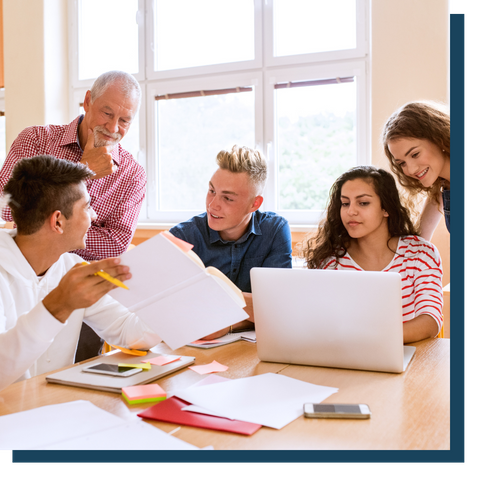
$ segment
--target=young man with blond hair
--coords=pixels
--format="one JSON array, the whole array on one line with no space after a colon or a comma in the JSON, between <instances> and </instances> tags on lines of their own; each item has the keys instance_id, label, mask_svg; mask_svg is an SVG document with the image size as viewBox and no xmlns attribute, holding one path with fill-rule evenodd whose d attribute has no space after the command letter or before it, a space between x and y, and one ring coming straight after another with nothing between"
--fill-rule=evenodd
<instances>
[{"instance_id":1,"label":"young man with blond hair","mask_svg":"<svg viewBox=\"0 0 500 500\"><path fill-rule=\"evenodd\" d=\"M170 230L173 235L194 245L194 249L206 266L216 267L243 291L248 304L246 310L252 320L250 269L254 267L292 268L291 252L292 254L290 229L287 220L273 212L263 212L259 210L263 202L263 192L267 175L267 167L265 159L258 151L245 147L235 146L230 150L221 150L216 158L217 169L210 180L206 200L206 212L177 225ZM221 334L228 333L226 328Z\"/></svg>"}]
</instances>

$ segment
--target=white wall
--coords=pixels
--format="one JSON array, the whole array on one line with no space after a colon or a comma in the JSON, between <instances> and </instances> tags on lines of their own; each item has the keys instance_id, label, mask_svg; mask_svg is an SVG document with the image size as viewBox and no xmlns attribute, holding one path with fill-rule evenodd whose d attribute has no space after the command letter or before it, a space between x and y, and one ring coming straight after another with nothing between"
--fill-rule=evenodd
<instances>
[{"instance_id":1,"label":"white wall","mask_svg":"<svg viewBox=\"0 0 500 500\"><path fill-rule=\"evenodd\" d=\"M448 0L372 0L372 63L371 68L372 134L372 164L381 167L388 167L388 161L385 157L380 139L381 132L387 118L400 106L411 100L434 100L449 104L448 80L449 76L449 25Z\"/></svg>"},{"instance_id":2,"label":"white wall","mask_svg":"<svg viewBox=\"0 0 500 500\"><path fill-rule=\"evenodd\" d=\"M416 100L435 100L449 105L449 24L448 0L372 0L371 112L372 164L376 166L389 169L389 163L384 153L380 138L383 126L390 115L399 107L409 101ZM442 219L434 234L432 241L438 248L443 261L443 284L450 283L450 236ZM445 316L449 318L449 313L445 311Z\"/></svg>"},{"instance_id":3,"label":"white wall","mask_svg":"<svg viewBox=\"0 0 500 500\"><path fill-rule=\"evenodd\" d=\"M8 149L21 130L30 125L41 125L51 123L64 123L69 121L68 104L68 91L69 87L68 72L67 37L67 2L63 0L3 0L4 17L5 102L6 120L6 144Z\"/></svg>"}]
</instances>

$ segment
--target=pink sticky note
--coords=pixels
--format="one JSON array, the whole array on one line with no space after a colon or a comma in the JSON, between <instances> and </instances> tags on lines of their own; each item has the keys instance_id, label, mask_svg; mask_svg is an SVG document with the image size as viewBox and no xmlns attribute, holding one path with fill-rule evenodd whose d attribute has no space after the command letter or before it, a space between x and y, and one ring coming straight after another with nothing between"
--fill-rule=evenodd
<instances>
[{"instance_id":1,"label":"pink sticky note","mask_svg":"<svg viewBox=\"0 0 500 500\"><path fill-rule=\"evenodd\" d=\"M190 366L189 368L196 372L200 374L204 374L211 373L227 371L228 367L221 364L216 361L214 361L211 363L206 365L202 365Z\"/></svg>"},{"instance_id":2,"label":"pink sticky note","mask_svg":"<svg viewBox=\"0 0 500 500\"><path fill-rule=\"evenodd\" d=\"M163 231L162 234L164 236L186 253L193 248L193 245L187 242L176 237L168 231Z\"/></svg>"},{"instance_id":3,"label":"pink sticky note","mask_svg":"<svg viewBox=\"0 0 500 500\"><path fill-rule=\"evenodd\" d=\"M141 361L145 363L149 362L151 364L161 366L171 363L180 359L180 356L170 355L166 355L168 356L160 356L146 360Z\"/></svg>"},{"instance_id":4,"label":"pink sticky note","mask_svg":"<svg viewBox=\"0 0 500 500\"><path fill-rule=\"evenodd\" d=\"M148 385L141 385L125 387L122 388L122 392L127 396L129 400L145 399L150 398L156 398L166 396L166 392L157 384L150 384Z\"/></svg>"}]
</instances>

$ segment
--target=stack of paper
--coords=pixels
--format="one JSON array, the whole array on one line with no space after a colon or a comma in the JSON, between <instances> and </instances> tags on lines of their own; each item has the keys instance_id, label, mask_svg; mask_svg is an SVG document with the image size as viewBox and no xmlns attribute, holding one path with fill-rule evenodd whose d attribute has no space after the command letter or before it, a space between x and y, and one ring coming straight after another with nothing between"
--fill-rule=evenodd
<instances>
[{"instance_id":1,"label":"stack of paper","mask_svg":"<svg viewBox=\"0 0 500 500\"><path fill-rule=\"evenodd\" d=\"M184 390L177 391L166 400L138 414L140 417L203 428L251 435L263 425L274 428L280 429L303 414L303 403L319 403L339 390L335 388L315 385L277 374L266 374L235 380L227 379L216 375L212 375Z\"/></svg>"},{"instance_id":2,"label":"stack of paper","mask_svg":"<svg viewBox=\"0 0 500 500\"><path fill-rule=\"evenodd\" d=\"M0 417L0 449L11 450L34 450L38 449L53 450L197 450L198 448L182 441L140 420L126 421L99 408L87 401L76 401L74 402L52 405Z\"/></svg>"},{"instance_id":3,"label":"stack of paper","mask_svg":"<svg viewBox=\"0 0 500 500\"><path fill-rule=\"evenodd\" d=\"M280 429L303 414L303 403L319 403L338 391L338 388L326 387L308 383L281 375L269 373L250 377L233 380L228 380L223 383L193 386L183 390L174 391L177 397L198 407L223 417Z\"/></svg>"},{"instance_id":4,"label":"stack of paper","mask_svg":"<svg viewBox=\"0 0 500 500\"><path fill-rule=\"evenodd\" d=\"M166 400L138 414L139 417L202 428L223 431L232 432L245 435L252 435L262 426L258 424L250 423L202 413L187 411L182 411L190 405L175 397L171 397Z\"/></svg>"},{"instance_id":5,"label":"stack of paper","mask_svg":"<svg viewBox=\"0 0 500 500\"><path fill-rule=\"evenodd\" d=\"M215 414L205 409L201 409L185 402L172 395L168 400L149 408L137 415L141 417L184 425L215 430L231 432L247 435L251 435L261 428L261 425L244 422L225 418ZM216 375L210 375L190 387L198 387L206 385L227 382L229 379Z\"/></svg>"}]
</instances>

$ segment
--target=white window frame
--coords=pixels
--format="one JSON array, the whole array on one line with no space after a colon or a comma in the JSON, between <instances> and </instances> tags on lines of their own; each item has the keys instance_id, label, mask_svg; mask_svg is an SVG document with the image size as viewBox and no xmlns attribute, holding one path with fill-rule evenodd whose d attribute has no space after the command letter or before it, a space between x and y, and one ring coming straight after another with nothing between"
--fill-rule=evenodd
<instances>
[{"instance_id":1,"label":"white window frame","mask_svg":"<svg viewBox=\"0 0 500 500\"><path fill-rule=\"evenodd\" d=\"M225 63L194 67L181 68L169 70L157 71L154 70L154 48L155 44L154 21L154 6L155 0L146 0L147 4L147 13L146 46L147 48L146 53L147 77L148 81L183 77L206 75L210 75L232 71L250 70L262 67L262 35L263 31L262 12L262 6L263 0L254 0L254 60ZM153 15L147 15L150 11Z\"/></svg>"},{"instance_id":2,"label":"white window frame","mask_svg":"<svg viewBox=\"0 0 500 500\"><path fill-rule=\"evenodd\" d=\"M263 103L262 80L260 72L251 72L207 77L199 80L187 79L147 83L148 130L155 130L155 134L150 134L148 138L148 156L152 168L148 168L147 207L148 218L155 222L162 221L169 223L176 223L190 218L201 212L178 210L165 212L157 210L157 188L158 180L157 173L158 151L156 137L157 132L156 125L157 117L155 96L180 92L184 92L253 86L254 90L255 112L255 144L250 146L263 151ZM216 167L215 158L218 151L214 151L214 172ZM204 200L201 200L201 207L205 207ZM209 179L207 177L207 190Z\"/></svg>"},{"instance_id":3,"label":"white window frame","mask_svg":"<svg viewBox=\"0 0 500 500\"><path fill-rule=\"evenodd\" d=\"M81 88L90 89L95 79L88 79L80 80L78 74L79 47L78 43L80 26L78 14L78 0L70 0L68 3L68 44L69 66L70 79L73 89ZM138 0L138 10L136 15L136 19L138 26L138 53L139 59L138 64L139 72L132 74L140 83L145 81L145 10L145 0Z\"/></svg>"},{"instance_id":4,"label":"white window frame","mask_svg":"<svg viewBox=\"0 0 500 500\"><path fill-rule=\"evenodd\" d=\"M139 29L139 72L134 75L140 83L142 91L142 104L137 117L140 129L140 153L137 160L145 169L148 177L147 194L139 218L140 223L167 227L187 219L204 210L204 200L200 200L200 208L198 212L180 210L166 212L157 210L157 187L156 108L155 96L168 93L209 90L252 85L255 89L255 147L264 153L268 160L268 177L262 209L275 211L287 218L292 225L316 225L322 214L320 210L277 210L277 172L275 140L275 121L274 84L281 82L355 76L357 84L357 111L356 122L357 164L367 164L370 158L371 144L371 130L369 55L369 0L356 0L357 18L357 37L355 49L275 57L273 53L273 44L264 42L272 39L273 15L273 0L255 0L255 32L255 60L154 72L154 22L153 18L154 0L138 0L137 20ZM69 42L69 63L72 88L70 94L70 112L76 117L79 111L78 105L83 99L94 80L78 80L78 0L71 0L68 10Z\"/></svg>"},{"instance_id":5,"label":"white window frame","mask_svg":"<svg viewBox=\"0 0 500 500\"><path fill-rule=\"evenodd\" d=\"M269 102L274 102L274 84L291 81L316 80L334 78L340 78L352 76L356 77L356 93L357 97L356 108L357 112L356 117L356 142L357 146L356 155L357 164L366 164L369 155L368 142L368 129L363 125L368 123L366 84L366 64L362 61L356 61L337 64L327 64L304 67L280 68L266 71L264 82L265 100ZM265 111L265 140L266 148L265 153L268 165L268 177L264 194L263 210L269 210L276 211L294 224L317 224L323 213L323 210L288 210L278 209L278 176L276 139L275 106L266 106Z\"/></svg>"},{"instance_id":6,"label":"white window frame","mask_svg":"<svg viewBox=\"0 0 500 500\"><path fill-rule=\"evenodd\" d=\"M265 56L265 63L267 67L297 64L306 64L347 59L362 58L368 54L369 47L369 43L366 26L367 28L368 11L367 0L356 0L356 47L352 49L348 49L283 56L274 56L274 47L273 43L267 43L264 48ZM266 0L264 18L265 40L273 40L273 29L274 21L273 16L274 8L274 4L273 0Z\"/></svg>"}]
</instances>

